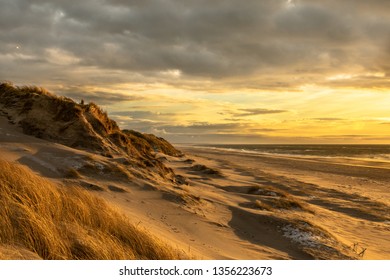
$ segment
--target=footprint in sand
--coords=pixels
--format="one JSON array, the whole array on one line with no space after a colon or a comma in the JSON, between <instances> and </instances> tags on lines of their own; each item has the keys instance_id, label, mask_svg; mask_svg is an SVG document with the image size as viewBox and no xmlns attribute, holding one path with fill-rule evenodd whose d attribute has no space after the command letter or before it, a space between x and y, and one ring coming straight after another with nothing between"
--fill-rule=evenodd
<instances>
[{"instance_id":1,"label":"footprint in sand","mask_svg":"<svg viewBox=\"0 0 390 280\"><path fill-rule=\"evenodd\" d=\"M180 231L175 227L173 227L171 228L173 232L178 233L180 233Z\"/></svg>"}]
</instances>

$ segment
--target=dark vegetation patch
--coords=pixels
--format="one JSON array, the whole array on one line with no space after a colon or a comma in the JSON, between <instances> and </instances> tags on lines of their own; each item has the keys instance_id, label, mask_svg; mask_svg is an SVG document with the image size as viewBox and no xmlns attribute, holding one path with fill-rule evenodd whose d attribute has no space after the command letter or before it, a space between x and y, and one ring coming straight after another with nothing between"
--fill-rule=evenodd
<instances>
[{"instance_id":1,"label":"dark vegetation patch","mask_svg":"<svg viewBox=\"0 0 390 280\"><path fill-rule=\"evenodd\" d=\"M95 184L89 183L91 182L81 181L80 184L81 187L87 190L96 191L104 191L104 188Z\"/></svg>"},{"instance_id":2,"label":"dark vegetation patch","mask_svg":"<svg viewBox=\"0 0 390 280\"><path fill-rule=\"evenodd\" d=\"M124 189L113 185L109 185L108 188L110 191L122 193L128 192Z\"/></svg>"},{"instance_id":3,"label":"dark vegetation patch","mask_svg":"<svg viewBox=\"0 0 390 280\"><path fill-rule=\"evenodd\" d=\"M190 167L190 170L197 172L199 172L203 174L210 175L219 176L217 177L222 177L222 173L218 170L208 167L204 165L198 164L195 165Z\"/></svg>"},{"instance_id":4,"label":"dark vegetation patch","mask_svg":"<svg viewBox=\"0 0 390 280\"><path fill-rule=\"evenodd\" d=\"M176 183L180 184L181 185L188 185L189 183L186 177L185 177L181 175L176 175L175 178Z\"/></svg>"},{"instance_id":5,"label":"dark vegetation patch","mask_svg":"<svg viewBox=\"0 0 390 280\"><path fill-rule=\"evenodd\" d=\"M65 170L64 175L65 178L76 179L80 178L82 177L80 173L74 168L69 168Z\"/></svg>"}]
</instances>

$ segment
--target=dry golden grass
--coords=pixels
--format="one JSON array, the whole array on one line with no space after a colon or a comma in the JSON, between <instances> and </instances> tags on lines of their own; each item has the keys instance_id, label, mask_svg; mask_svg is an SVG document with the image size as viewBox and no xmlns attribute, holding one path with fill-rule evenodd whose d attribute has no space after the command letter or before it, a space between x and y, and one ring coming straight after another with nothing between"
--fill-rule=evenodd
<instances>
[{"instance_id":1,"label":"dry golden grass","mask_svg":"<svg viewBox=\"0 0 390 280\"><path fill-rule=\"evenodd\" d=\"M149 234L130 223L128 219L112 208L104 201L79 188L58 186L45 179L34 174L25 167L0 160L0 258L19 258L17 252L26 251L43 259L176 259L180 257L180 253L154 238ZM9 249L6 254L2 248L18 248L13 255Z\"/></svg>"},{"instance_id":2,"label":"dry golden grass","mask_svg":"<svg viewBox=\"0 0 390 280\"><path fill-rule=\"evenodd\" d=\"M9 245L0 245L0 260L16 260L14 259L21 260L41 260L41 258L36 254L24 248L14 245L13 246Z\"/></svg>"}]
</instances>

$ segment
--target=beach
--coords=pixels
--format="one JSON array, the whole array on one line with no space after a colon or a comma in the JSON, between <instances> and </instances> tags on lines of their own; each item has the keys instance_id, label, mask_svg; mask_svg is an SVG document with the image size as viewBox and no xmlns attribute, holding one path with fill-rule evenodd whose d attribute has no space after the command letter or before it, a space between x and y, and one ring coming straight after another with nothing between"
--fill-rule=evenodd
<instances>
[{"instance_id":1,"label":"beach","mask_svg":"<svg viewBox=\"0 0 390 280\"><path fill-rule=\"evenodd\" d=\"M288 216L292 219L304 217L328 232L343 244L353 246L359 253L366 248L362 258L367 259L388 259L390 255L389 230L389 207L390 195L388 189L388 183L390 179L390 166L389 162L348 158L310 157L289 156L285 155L257 154L233 150L219 149L203 147L187 147L180 148L188 154L197 155L197 159L207 160L208 164L223 172L226 181L221 180L219 187L234 195L240 195L243 189L256 185L262 187L269 187L286 192L304 203L313 212L281 210L282 216ZM252 198L245 197L249 202Z\"/></svg>"},{"instance_id":2,"label":"beach","mask_svg":"<svg viewBox=\"0 0 390 280\"><path fill-rule=\"evenodd\" d=\"M104 156L26 135L17 127L8 123L2 118L0 134L0 152L3 160L20 163L39 175L64 186L78 185L86 189L92 194L104 199L126 216L139 228L148 232L183 253L184 258L199 259L390 259L390 223L388 183L390 179L390 166L389 162L354 158L263 154L237 150L220 149L201 146L175 145L183 154L179 156L171 156L161 153L155 153L156 159L172 170L176 176L175 182L164 175L157 175L143 168L125 166L121 157L108 158ZM70 169L76 170L78 175L71 178L63 172Z\"/></svg>"}]
</instances>

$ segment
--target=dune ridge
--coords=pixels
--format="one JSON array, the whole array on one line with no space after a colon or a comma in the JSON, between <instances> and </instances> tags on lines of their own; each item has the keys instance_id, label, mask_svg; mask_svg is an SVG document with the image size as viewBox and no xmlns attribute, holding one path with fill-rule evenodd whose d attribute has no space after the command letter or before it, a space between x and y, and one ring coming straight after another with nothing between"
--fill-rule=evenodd
<instances>
[{"instance_id":1,"label":"dune ridge","mask_svg":"<svg viewBox=\"0 0 390 280\"><path fill-rule=\"evenodd\" d=\"M84 104L84 102L77 103L70 98L57 96L42 88L34 86L25 86L21 87L15 86L10 83L0 83L0 109L2 114L6 115L10 122L19 125L25 133L43 139L63 144L70 147L91 151L109 157L124 156L136 161L141 167L157 169L166 173L171 172L163 164L154 157L154 152L161 152L173 156L182 154L168 142L162 138L129 130L122 131L115 121L111 120L106 113L100 107L93 103Z\"/></svg>"}]
</instances>

